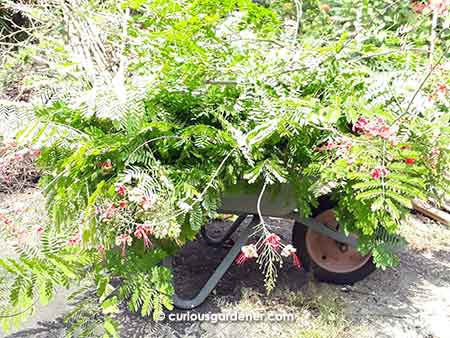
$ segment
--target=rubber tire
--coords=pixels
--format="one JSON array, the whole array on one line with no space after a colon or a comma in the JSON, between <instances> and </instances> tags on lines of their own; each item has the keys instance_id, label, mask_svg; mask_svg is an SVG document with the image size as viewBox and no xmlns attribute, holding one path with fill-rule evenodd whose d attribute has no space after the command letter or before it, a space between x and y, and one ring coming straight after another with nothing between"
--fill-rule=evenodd
<instances>
[{"instance_id":1,"label":"rubber tire","mask_svg":"<svg viewBox=\"0 0 450 338\"><path fill-rule=\"evenodd\" d=\"M299 222L295 222L293 230L292 241L295 248L306 271L312 271L314 277L318 280L323 282L342 285L353 284L364 279L377 269L371 257L363 266L356 270L348 273L338 273L327 270L317 265L311 258L307 251L306 240L306 235L308 230L307 226ZM320 201L319 199L319 207L313 212L312 216L314 217L325 211L333 208L333 204L327 199Z\"/></svg>"}]
</instances>

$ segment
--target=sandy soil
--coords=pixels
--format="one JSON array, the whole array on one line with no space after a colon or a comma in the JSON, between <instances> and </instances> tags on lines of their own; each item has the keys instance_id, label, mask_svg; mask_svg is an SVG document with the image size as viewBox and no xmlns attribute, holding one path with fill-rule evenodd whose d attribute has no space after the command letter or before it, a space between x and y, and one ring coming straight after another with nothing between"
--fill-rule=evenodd
<instances>
[{"instance_id":1,"label":"sandy soil","mask_svg":"<svg viewBox=\"0 0 450 338\"><path fill-rule=\"evenodd\" d=\"M147 318L140 318L125 312L121 316L123 327L122 338L165 337L262 337L351 337L450 338L450 228L432 222L419 215L412 215L405 227L404 234L410 242L409 246L400 253L401 263L398 267L384 271L377 271L363 281L352 286L331 286L315 282L312 277L286 263L281 270L277 290L270 296L264 296L263 279L255 263L249 263L242 266L232 266L221 281L215 291L202 306L194 310L198 313L217 313L255 311L261 312L284 311L296 314L297 320L290 322L221 322L217 323L203 322L173 322L165 321L156 323ZM209 248L202 238L185 246L176 258L174 266L176 288L182 296L192 296L197 292L226 253L227 248ZM61 292L56 301L46 308L41 308L33 319L24 324L20 331L7 335L0 332L0 338L57 338L65 336L62 316L70 307L64 300L65 292ZM14 204L35 203L40 194L21 193L13 196L0 196L0 211L14 208ZM288 221L269 220L286 241L290 241L292 224ZM218 232L229 223L220 221L210 224L209 231ZM0 243L0 253L2 257L11 253L6 243ZM311 333L318 324L325 326L330 324L327 332ZM342 311L342 316L332 321L336 311ZM317 323L318 318L326 319ZM317 317L318 308L321 317Z\"/></svg>"}]
</instances>

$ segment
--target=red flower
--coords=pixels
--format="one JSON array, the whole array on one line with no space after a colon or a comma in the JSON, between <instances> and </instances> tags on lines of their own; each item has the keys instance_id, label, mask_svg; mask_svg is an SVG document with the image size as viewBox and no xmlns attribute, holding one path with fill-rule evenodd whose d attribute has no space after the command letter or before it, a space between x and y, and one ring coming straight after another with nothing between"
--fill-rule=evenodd
<instances>
[{"instance_id":1,"label":"red flower","mask_svg":"<svg viewBox=\"0 0 450 338\"><path fill-rule=\"evenodd\" d=\"M371 172L371 174L372 178L377 179L381 178L382 177L386 176L389 174L389 170L385 167L384 166L380 166L376 168Z\"/></svg>"},{"instance_id":2,"label":"red flower","mask_svg":"<svg viewBox=\"0 0 450 338\"><path fill-rule=\"evenodd\" d=\"M411 165L415 163L416 161L416 159L414 158L406 158L405 161L406 164Z\"/></svg>"},{"instance_id":3,"label":"red flower","mask_svg":"<svg viewBox=\"0 0 450 338\"><path fill-rule=\"evenodd\" d=\"M127 232L116 237L116 245L121 246L122 248L121 253L122 257L125 257L126 253L125 251L127 245L131 245L132 243L132 238Z\"/></svg>"},{"instance_id":4,"label":"red flower","mask_svg":"<svg viewBox=\"0 0 450 338\"><path fill-rule=\"evenodd\" d=\"M281 242L281 240L279 236L273 233L269 235L268 235L264 241L265 244L268 245L274 249L276 249L280 246Z\"/></svg>"},{"instance_id":5,"label":"red flower","mask_svg":"<svg viewBox=\"0 0 450 338\"><path fill-rule=\"evenodd\" d=\"M148 228L143 225L138 225L135 230L134 234L136 238L141 239L143 238L144 242L144 246L147 248L148 248L153 245L152 244L149 239L147 233Z\"/></svg>"},{"instance_id":6,"label":"red flower","mask_svg":"<svg viewBox=\"0 0 450 338\"><path fill-rule=\"evenodd\" d=\"M123 200L119 202L119 207L123 209L124 209L128 206L128 202L127 200Z\"/></svg>"},{"instance_id":7,"label":"red flower","mask_svg":"<svg viewBox=\"0 0 450 338\"><path fill-rule=\"evenodd\" d=\"M443 83L439 83L437 86L436 91L438 93L440 93L444 95L445 96L447 95L449 91L447 85Z\"/></svg>"},{"instance_id":8,"label":"red flower","mask_svg":"<svg viewBox=\"0 0 450 338\"><path fill-rule=\"evenodd\" d=\"M101 162L97 165L104 169L108 169L106 170L112 169L112 164L111 160L108 160L104 162Z\"/></svg>"},{"instance_id":9,"label":"red flower","mask_svg":"<svg viewBox=\"0 0 450 338\"><path fill-rule=\"evenodd\" d=\"M284 247L281 252L281 255L285 257L287 257L292 256L293 260L293 264L299 269L301 269L301 263L296 253L296 249L291 245L289 244L285 246Z\"/></svg>"},{"instance_id":10,"label":"red flower","mask_svg":"<svg viewBox=\"0 0 450 338\"><path fill-rule=\"evenodd\" d=\"M120 196L125 196L127 192L127 191L126 187L122 184L118 184L117 186L116 184L116 190L115 188L116 193Z\"/></svg>"},{"instance_id":11,"label":"red flower","mask_svg":"<svg viewBox=\"0 0 450 338\"><path fill-rule=\"evenodd\" d=\"M35 230L37 231L35 232L39 235L41 234L46 230L41 226L37 226Z\"/></svg>"},{"instance_id":12,"label":"red flower","mask_svg":"<svg viewBox=\"0 0 450 338\"><path fill-rule=\"evenodd\" d=\"M301 269L302 266L299 258L297 254L295 253L292 254L293 259L293 263L296 268Z\"/></svg>"},{"instance_id":13,"label":"red flower","mask_svg":"<svg viewBox=\"0 0 450 338\"><path fill-rule=\"evenodd\" d=\"M238 257L237 256L236 263L240 265L242 264L249 259L258 257L257 249L255 245L253 244L242 246L240 255Z\"/></svg>"}]
</instances>

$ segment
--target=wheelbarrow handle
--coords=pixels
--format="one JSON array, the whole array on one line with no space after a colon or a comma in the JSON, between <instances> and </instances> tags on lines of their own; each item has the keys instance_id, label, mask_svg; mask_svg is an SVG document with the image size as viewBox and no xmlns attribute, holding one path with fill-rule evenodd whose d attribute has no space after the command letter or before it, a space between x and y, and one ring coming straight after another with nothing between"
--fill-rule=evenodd
<instances>
[{"instance_id":1,"label":"wheelbarrow handle","mask_svg":"<svg viewBox=\"0 0 450 338\"><path fill-rule=\"evenodd\" d=\"M244 226L243 231L233 246L211 276L206 283L195 297L190 299L186 299L181 297L175 292L173 299L175 307L181 309L192 309L202 304L213 290L226 272L233 263L240 252L242 247L255 230L254 227L260 223L259 217L257 215L253 215L251 222L246 226ZM172 270L172 257L168 257L163 261L163 265ZM236 221L240 221L238 225L240 225L247 215L241 215Z\"/></svg>"}]
</instances>

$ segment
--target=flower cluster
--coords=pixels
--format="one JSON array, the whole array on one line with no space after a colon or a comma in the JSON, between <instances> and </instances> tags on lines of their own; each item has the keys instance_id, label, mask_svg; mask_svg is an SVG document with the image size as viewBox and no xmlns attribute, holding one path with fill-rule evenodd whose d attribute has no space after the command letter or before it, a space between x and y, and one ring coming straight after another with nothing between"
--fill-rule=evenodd
<instances>
[{"instance_id":1,"label":"flower cluster","mask_svg":"<svg viewBox=\"0 0 450 338\"><path fill-rule=\"evenodd\" d=\"M397 133L395 129L387 124L383 118L379 117L371 121L361 116L353 126L352 130L357 133L371 137L380 137L386 140L395 141L395 137Z\"/></svg>"},{"instance_id":2,"label":"flower cluster","mask_svg":"<svg viewBox=\"0 0 450 338\"><path fill-rule=\"evenodd\" d=\"M154 228L151 224L145 223L143 224L137 224L135 228L134 232L130 229L121 234L119 234L116 238L115 244L121 247L121 254L124 258L126 255L126 247L132 245L133 241L133 234L136 239L142 239L144 242L144 246L148 249L152 247L152 244L149 237L151 237L154 233ZM103 247L97 251L104 252L104 247Z\"/></svg>"},{"instance_id":3,"label":"flower cluster","mask_svg":"<svg viewBox=\"0 0 450 338\"><path fill-rule=\"evenodd\" d=\"M121 247L121 252L122 256L126 256L126 247L132 245L134 239L142 240L146 249L153 247L149 237L156 235L154 226L147 221L139 223L136 219L136 213L145 218L146 212L154 208L157 198L156 194L146 194L142 193L137 189L129 189L125 184L120 182L115 185L115 192L119 200L115 202L109 202L104 206L96 208L96 213L102 223L127 224L127 229L116 236L115 244ZM97 249L99 253L105 253L105 248L101 243Z\"/></svg>"},{"instance_id":4,"label":"flower cluster","mask_svg":"<svg viewBox=\"0 0 450 338\"><path fill-rule=\"evenodd\" d=\"M0 221L4 230L5 230L14 238L19 242L27 241L34 232L38 237L46 230L42 225L37 225L30 227L20 226L14 222L11 218L4 214L0 212Z\"/></svg>"},{"instance_id":5,"label":"flower cluster","mask_svg":"<svg viewBox=\"0 0 450 338\"><path fill-rule=\"evenodd\" d=\"M372 170L371 174L372 178L377 179L379 179L388 175L389 174L389 170L384 166L379 166Z\"/></svg>"},{"instance_id":6,"label":"flower cluster","mask_svg":"<svg viewBox=\"0 0 450 338\"><path fill-rule=\"evenodd\" d=\"M109 160L105 160L107 161L97 163L97 167L99 167L100 168L103 175L106 175L112 172L113 166L111 160L107 159Z\"/></svg>"},{"instance_id":7,"label":"flower cluster","mask_svg":"<svg viewBox=\"0 0 450 338\"><path fill-rule=\"evenodd\" d=\"M413 10L417 13L425 13L423 14L435 13L439 16L447 16L449 12L450 2L450 0L429 0L429 2L427 3L418 2L414 2L412 6Z\"/></svg>"},{"instance_id":8,"label":"flower cluster","mask_svg":"<svg viewBox=\"0 0 450 338\"><path fill-rule=\"evenodd\" d=\"M296 250L291 244L285 245L282 244L281 239L278 235L274 233L270 233L261 241L256 244L252 244L246 245L241 248L241 254L236 258L236 263L240 265L250 259L259 257L258 251L267 248L276 252L278 252L284 257L292 257L294 266L296 266L299 270L301 267L301 263L296 252Z\"/></svg>"},{"instance_id":9,"label":"flower cluster","mask_svg":"<svg viewBox=\"0 0 450 338\"><path fill-rule=\"evenodd\" d=\"M449 89L446 84L442 83L438 83L435 88L431 95L427 98L432 102L434 100L439 99L444 102L447 102L446 97L449 93Z\"/></svg>"},{"instance_id":10,"label":"flower cluster","mask_svg":"<svg viewBox=\"0 0 450 338\"><path fill-rule=\"evenodd\" d=\"M350 151L353 145L352 141L350 138L341 136L333 140L329 140L326 144L326 145L318 149L318 151L322 151L326 150L328 151L332 150L336 150L336 155L339 157L346 157Z\"/></svg>"},{"instance_id":11,"label":"flower cluster","mask_svg":"<svg viewBox=\"0 0 450 338\"><path fill-rule=\"evenodd\" d=\"M133 240L131 236L131 231L128 231L128 232L121 234L116 237L116 242L115 242L117 246L121 246L121 253L122 257L125 257L126 255L126 248L127 244L129 246L131 245Z\"/></svg>"},{"instance_id":12,"label":"flower cluster","mask_svg":"<svg viewBox=\"0 0 450 338\"><path fill-rule=\"evenodd\" d=\"M450 0L430 0L427 6L433 13L436 12L438 16L447 16L449 12L450 2Z\"/></svg>"},{"instance_id":13,"label":"flower cluster","mask_svg":"<svg viewBox=\"0 0 450 338\"><path fill-rule=\"evenodd\" d=\"M154 228L151 224L147 224L145 223L137 226L135 231L134 234L136 238L145 240L144 241L144 245L146 248L150 248L151 244L152 245L150 241L148 236L154 234Z\"/></svg>"},{"instance_id":14,"label":"flower cluster","mask_svg":"<svg viewBox=\"0 0 450 338\"><path fill-rule=\"evenodd\" d=\"M67 241L67 245L71 246L75 246L79 244L81 241L81 235L79 232L77 233L71 238Z\"/></svg>"}]
</instances>

